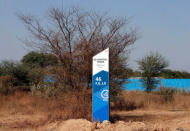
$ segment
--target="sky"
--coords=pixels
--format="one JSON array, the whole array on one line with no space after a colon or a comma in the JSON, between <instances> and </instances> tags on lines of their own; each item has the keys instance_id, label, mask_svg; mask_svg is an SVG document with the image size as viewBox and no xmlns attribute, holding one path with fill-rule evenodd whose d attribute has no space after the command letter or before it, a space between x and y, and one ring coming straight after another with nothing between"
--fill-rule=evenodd
<instances>
[{"instance_id":1,"label":"sky","mask_svg":"<svg viewBox=\"0 0 190 131\"><path fill-rule=\"evenodd\" d=\"M21 22L16 15L17 13L21 13L34 15L46 18L45 17L47 10L53 7L66 8L76 6L88 11L89 10L94 10L100 13L105 13L106 11L108 15L128 18L129 17L131 18L131 22L129 26L138 28L139 35L139 39L135 42L132 48L129 59L129 68L137 69L136 61L140 59L144 56L151 52L158 52L162 55L169 61L170 65L168 68L175 70L185 70L190 72L190 55L189 51L190 47L190 7L190 0L0 0L0 60L14 60L19 61L29 50L25 49L21 40L30 37L27 31Z\"/></svg>"}]
</instances>

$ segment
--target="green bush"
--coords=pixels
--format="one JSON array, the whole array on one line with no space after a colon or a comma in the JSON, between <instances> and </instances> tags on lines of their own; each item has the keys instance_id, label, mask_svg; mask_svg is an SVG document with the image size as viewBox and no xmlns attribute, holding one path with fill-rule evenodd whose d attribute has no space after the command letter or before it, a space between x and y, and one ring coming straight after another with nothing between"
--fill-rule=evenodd
<instances>
[{"instance_id":1,"label":"green bush","mask_svg":"<svg viewBox=\"0 0 190 131\"><path fill-rule=\"evenodd\" d=\"M29 68L28 67L21 64L19 64L13 68L12 76L16 78L17 80L15 84L16 84L16 86L30 85L29 84L28 76Z\"/></svg>"},{"instance_id":2,"label":"green bush","mask_svg":"<svg viewBox=\"0 0 190 131\"><path fill-rule=\"evenodd\" d=\"M55 55L46 53L30 52L26 55L25 55L21 61L23 64L29 66L31 68L42 67L42 68L47 66L51 66L49 65L53 66L58 64L58 61Z\"/></svg>"},{"instance_id":3,"label":"green bush","mask_svg":"<svg viewBox=\"0 0 190 131\"><path fill-rule=\"evenodd\" d=\"M17 79L16 80L14 84L14 86L28 85L29 81L28 80L28 76L27 78L29 69L28 67L16 62L10 61L2 61L0 64L0 76L4 76L8 75L13 77Z\"/></svg>"},{"instance_id":4,"label":"green bush","mask_svg":"<svg viewBox=\"0 0 190 131\"><path fill-rule=\"evenodd\" d=\"M190 73L185 71L179 71L175 70L165 69L160 75L160 77L168 78L172 78L176 79L177 78L182 78L180 79L184 78L185 79L190 78Z\"/></svg>"},{"instance_id":5,"label":"green bush","mask_svg":"<svg viewBox=\"0 0 190 131\"><path fill-rule=\"evenodd\" d=\"M44 69L40 68L35 68L31 69L28 73L28 77L27 75L30 85L35 85L36 87L39 83L43 82L44 76L45 72L44 74Z\"/></svg>"}]
</instances>

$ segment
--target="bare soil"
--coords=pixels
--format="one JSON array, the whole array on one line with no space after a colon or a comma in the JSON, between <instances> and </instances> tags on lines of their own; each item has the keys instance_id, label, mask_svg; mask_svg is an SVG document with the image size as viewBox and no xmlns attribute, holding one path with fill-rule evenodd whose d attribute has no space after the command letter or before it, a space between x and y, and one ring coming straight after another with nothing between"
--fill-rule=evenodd
<instances>
[{"instance_id":1,"label":"bare soil","mask_svg":"<svg viewBox=\"0 0 190 131\"><path fill-rule=\"evenodd\" d=\"M35 130L38 131L74 131L72 130L79 131L92 131L90 130L99 131L153 131L174 131L178 129L182 129L185 131L190 131L190 111L172 110L165 111L163 110L134 110L136 111L120 112L114 112L110 115L112 115L112 119L116 119L114 123L105 122L101 123L94 123L84 119L72 119L64 121L46 122L45 121L47 118L44 113L40 114L32 114L28 115L20 113L12 113L8 111L0 112L0 130L3 131L21 131L19 130L26 131L31 131Z\"/></svg>"}]
</instances>

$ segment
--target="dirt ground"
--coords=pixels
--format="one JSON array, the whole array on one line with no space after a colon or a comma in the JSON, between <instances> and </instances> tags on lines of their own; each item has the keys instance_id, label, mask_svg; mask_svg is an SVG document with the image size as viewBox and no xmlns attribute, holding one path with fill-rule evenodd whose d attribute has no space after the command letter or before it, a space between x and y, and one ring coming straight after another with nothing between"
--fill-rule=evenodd
<instances>
[{"instance_id":1,"label":"dirt ground","mask_svg":"<svg viewBox=\"0 0 190 131\"><path fill-rule=\"evenodd\" d=\"M112 119L116 122L112 123L107 122L99 123L93 123L84 119L71 119L66 121L46 122L44 121L48 118L43 113L39 114L32 114L28 115L20 113L14 112L9 112L8 110L3 112L1 110L0 115L0 130L3 131L59 131L92 131L90 130L97 131L178 131L176 130L183 131L190 131L190 111L174 110L139 110L124 112L125 111L119 112L112 112L111 117L112 115Z\"/></svg>"},{"instance_id":2,"label":"dirt ground","mask_svg":"<svg viewBox=\"0 0 190 131\"><path fill-rule=\"evenodd\" d=\"M52 97L48 98L36 95L32 95L27 93L19 92L8 96L0 95L0 131L190 131L190 101L188 101L190 96L186 95L176 95L174 101L169 103L163 103L162 98L157 95L152 94L148 95L144 93L128 92L124 96L125 100L120 102L122 103L114 106L116 107L121 107L123 111L119 111L120 108L115 110L111 108L110 122L96 123L90 122L92 112L91 111L91 107L89 103L91 94L87 97L76 97L76 92L73 96L69 94L69 98L66 93L64 97L56 98ZM122 108L124 107L134 107L132 108ZM126 111L127 109L131 109L131 111ZM79 119L84 118L86 119Z\"/></svg>"}]
</instances>

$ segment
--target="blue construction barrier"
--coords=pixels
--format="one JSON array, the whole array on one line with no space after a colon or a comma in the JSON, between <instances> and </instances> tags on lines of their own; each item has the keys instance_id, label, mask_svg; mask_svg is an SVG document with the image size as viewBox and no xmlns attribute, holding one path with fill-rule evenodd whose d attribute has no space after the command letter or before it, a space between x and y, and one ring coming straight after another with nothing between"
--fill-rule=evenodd
<instances>
[{"instance_id":1,"label":"blue construction barrier","mask_svg":"<svg viewBox=\"0 0 190 131\"><path fill-rule=\"evenodd\" d=\"M171 88L184 89L186 91L190 91L190 79L160 79L160 83L155 86L158 87L166 87ZM137 79L127 79L125 85L124 83L125 90L136 90L143 91L146 89L143 86L142 81L141 83L140 78L135 78Z\"/></svg>"}]
</instances>

